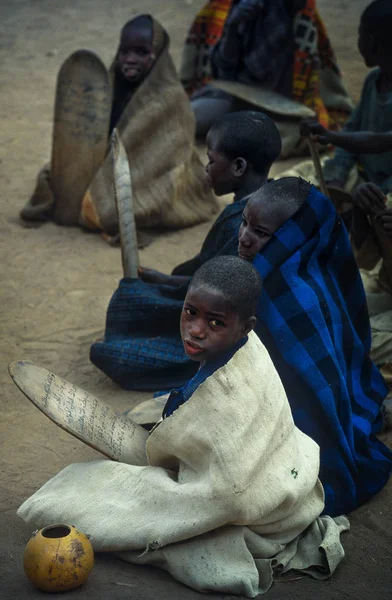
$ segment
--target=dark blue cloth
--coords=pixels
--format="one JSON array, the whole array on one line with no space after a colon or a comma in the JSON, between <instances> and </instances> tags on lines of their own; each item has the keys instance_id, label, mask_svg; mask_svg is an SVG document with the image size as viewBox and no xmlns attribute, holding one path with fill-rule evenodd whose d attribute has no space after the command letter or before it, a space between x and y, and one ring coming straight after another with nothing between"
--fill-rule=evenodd
<instances>
[{"instance_id":1,"label":"dark blue cloth","mask_svg":"<svg viewBox=\"0 0 392 600\"><path fill-rule=\"evenodd\" d=\"M192 259L185 262L177 266L172 273L174 275L187 275L192 276L201 265L208 260L216 256L223 255L231 255L236 256L238 249L238 232L242 217L242 213L250 196L250 194L244 198L229 205L225 208L216 220L206 237L199 254Z\"/></svg>"},{"instance_id":2,"label":"dark blue cloth","mask_svg":"<svg viewBox=\"0 0 392 600\"><path fill-rule=\"evenodd\" d=\"M105 336L103 341L94 343L90 350L90 360L109 377L126 389L134 389L154 391L160 389L172 389L185 383L194 375L198 364L189 360L184 351L180 334L180 317L183 303L186 293L186 288L177 288L169 286L148 284L140 280L122 279L109 304L106 319Z\"/></svg>"},{"instance_id":3,"label":"dark blue cloth","mask_svg":"<svg viewBox=\"0 0 392 600\"><path fill-rule=\"evenodd\" d=\"M271 239L253 262L262 277L264 286L259 305L256 331L268 350L287 393L296 425L319 444L321 452L320 478L325 489L326 499L325 513L333 516L351 511L368 500L384 486L391 472L392 452L373 435L380 430L382 425L380 408L388 390L382 377L369 357L371 338L365 295L359 272L354 259L346 230L329 200L313 187L306 203Z\"/></svg>"},{"instance_id":4,"label":"dark blue cloth","mask_svg":"<svg viewBox=\"0 0 392 600\"><path fill-rule=\"evenodd\" d=\"M200 252L200 266L205 262L216 256L227 255L237 256L238 252L238 234L242 219L242 213L250 197L250 195L229 205L224 209L217 219L207 235Z\"/></svg>"},{"instance_id":5,"label":"dark blue cloth","mask_svg":"<svg viewBox=\"0 0 392 600\"><path fill-rule=\"evenodd\" d=\"M185 385L181 388L171 392L163 410L162 416L165 418L173 414L178 407L188 401L202 383L217 370L227 364L237 351L244 346L248 339L248 336L247 336L238 341L236 345L215 359L203 364L192 379Z\"/></svg>"},{"instance_id":6,"label":"dark blue cloth","mask_svg":"<svg viewBox=\"0 0 392 600\"><path fill-rule=\"evenodd\" d=\"M107 312L104 341L92 344L90 351L90 361L125 389L154 390L171 390L184 384L196 373L197 363L188 359L184 351L180 333L180 316L187 289L186 285L177 288L171 286L146 283L140 280L122 279L109 304ZM238 232L243 210L249 197L247 197L227 206L218 217L207 236L203 244L195 270L202 264L214 256L222 254L236 255L238 246Z\"/></svg>"},{"instance_id":7,"label":"dark blue cloth","mask_svg":"<svg viewBox=\"0 0 392 600\"><path fill-rule=\"evenodd\" d=\"M211 55L211 65L214 78L226 80L237 81L248 84L260 85L288 96L292 95L292 70L295 48L294 43L293 20L286 9L286 0L241 0L241 2L234 3L227 19L222 36L218 43L213 47ZM238 10L237 4L257 6L254 17L243 21L234 26L237 40L238 50L234 55L230 51L233 27L230 23L233 12ZM227 47L229 43L229 53Z\"/></svg>"}]
</instances>

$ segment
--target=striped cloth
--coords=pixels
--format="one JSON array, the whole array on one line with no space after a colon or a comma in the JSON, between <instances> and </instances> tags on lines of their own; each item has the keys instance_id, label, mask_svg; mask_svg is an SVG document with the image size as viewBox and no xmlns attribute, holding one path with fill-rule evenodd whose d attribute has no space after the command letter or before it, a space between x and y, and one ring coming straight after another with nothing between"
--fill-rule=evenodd
<instances>
[{"instance_id":1,"label":"striped cloth","mask_svg":"<svg viewBox=\"0 0 392 600\"><path fill-rule=\"evenodd\" d=\"M267 348L286 390L296 425L319 444L321 451L321 464L320 477L326 493L326 514L335 515L349 512L368 500L384 486L391 472L392 452L374 436L382 427L380 407L387 394L387 386L369 356L371 340L369 320L363 286L353 255L346 230L329 200L312 187L306 203L275 235L253 262L264 282L258 313L257 333Z\"/></svg>"},{"instance_id":2,"label":"striped cloth","mask_svg":"<svg viewBox=\"0 0 392 600\"><path fill-rule=\"evenodd\" d=\"M288 72L292 69L292 98L315 111L319 122L329 129L340 129L350 112L343 99L343 104L334 102L332 106L326 105L321 95L322 74L328 71L329 85L334 92L350 101L346 91L342 86L341 73L325 26L318 12L315 0L307 0L305 7L297 13L292 24L292 32L294 45L291 49L293 67L287 67ZM196 16L188 32L183 50L180 72L180 78L185 90L189 96L213 81L213 71L211 59L214 48L219 42L223 34L226 20L232 8L236 4L235 0L209 0ZM271 18L268 31L268 39L273 42L274 33L271 28L278 28L278 36L285 26L282 10L276 11L278 3L270 0L266 3L261 2L270 13L267 18ZM247 24L250 33L253 28L253 21ZM265 60L267 48L262 44ZM268 52L269 61L275 57ZM252 63L256 67L257 63L253 59ZM243 31L241 37L245 36Z\"/></svg>"}]
</instances>

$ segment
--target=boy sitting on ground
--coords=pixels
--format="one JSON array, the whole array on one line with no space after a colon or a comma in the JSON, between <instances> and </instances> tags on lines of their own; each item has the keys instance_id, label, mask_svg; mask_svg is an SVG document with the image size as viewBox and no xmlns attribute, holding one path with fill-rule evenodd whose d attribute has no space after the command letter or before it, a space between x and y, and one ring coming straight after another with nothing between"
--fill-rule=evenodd
<instances>
[{"instance_id":1,"label":"boy sitting on ground","mask_svg":"<svg viewBox=\"0 0 392 600\"><path fill-rule=\"evenodd\" d=\"M280 135L273 121L260 112L246 111L227 115L215 123L208 136L208 154L209 162L206 168L208 179L217 196L234 192L234 202L226 207L210 230L198 255L175 269L172 276L142 268L139 281L122 279L108 306L104 340L93 344L90 355L91 361L108 376L126 389L168 390L184 384L195 373L195 367L187 358L183 349L178 326L182 305L190 279L199 266L216 255L237 255L238 233L241 222L242 212L250 195L267 182L270 165L279 157L281 146Z\"/></svg>"},{"instance_id":2,"label":"boy sitting on ground","mask_svg":"<svg viewBox=\"0 0 392 600\"><path fill-rule=\"evenodd\" d=\"M386 424L383 419L383 403L389 390L369 356L371 339L369 319L362 282L354 257L347 232L329 199L308 183L297 178L283 178L267 184L252 196L245 209L239 235L239 256L252 262L263 280L263 291L258 308L255 331L267 348L287 393L296 425L320 445L320 478L326 494L326 513L330 515L346 514L373 497L388 481L392 466L392 452L375 437Z\"/></svg>"},{"instance_id":3,"label":"boy sitting on ground","mask_svg":"<svg viewBox=\"0 0 392 600\"><path fill-rule=\"evenodd\" d=\"M329 186L344 188L349 182L349 175L353 168L357 167L357 175L355 183L361 178L376 185L385 193L392 191L392 153L387 134L392 128L392 69L391 65L392 51L392 3L388 0L375 0L364 11L360 20L358 47L367 67L375 67L366 78L359 103L346 124L343 133L330 133L318 124L310 126L310 133L318 135L321 142L332 143L338 146L333 158L325 161L323 168L324 178ZM368 132L382 134L381 145L384 149L381 155L375 149L375 140L369 139ZM347 139L345 135L352 133L358 134L358 138ZM358 147L354 148L357 140ZM343 149L348 146L349 150Z\"/></svg>"},{"instance_id":4,"label":"boy sitting on ground","mask_svg":"<svg viewBox=\"0 0 392 600\"><path fill-rule=\"evenodd\" d=\"M353 223L351 235L351 239L357 262L364 283L372 333L371 359L379 366L384 377L391 387L392 381L392 197L390 193L387 197L376 185L369 183L365 183L357 186L353 193ZM392 416L388 408L388 420ZM392 401L387 401L390 406Z\"/></svg>"},{"instance_id":5,"label":"boy sitting on ground","mask_svg":"<svg viewBox=\"0 0 392 600\"><path fill-rule=\"evenodd\" d=\"M127 155L131 173L134 212L138 230L163 228L178 229L207 221L219 206L205 182L202 162L193 143L195 122L189 102L178 78L169 50L169 35L151 15L140 15L127 22L121 30L120 42L109 72L97 56L87 51L77 51L63 64L58 77L51 163L40 172L34 193L21 213L22 219L28 221L53 219L60 225L80 225L96 231L102 230L108 240L114 242L118 232L118 219L114 191L113 155L108 134L116 128Z\"/></svg>"},{"instance_id":6,"label":"boy sitting on ground","mask_svg":"<svg viewBox=\"0 0 392 600\"><path fill-rule=\"evenodd\" d=\"M319 451L317 444L295 427L285 392L267 351L252 330L261 291L261 280L253 266L237 257L222 256L207 262L197 271L189 287L181 315L181 332L185 351L191 359L201 363L198 373L178 394L172 394L164 410L164 418L149 436L144 432L146 458L145 467L103 460L68 466L21 506L17 514L35 526L57 522L74 523L80 530L88 532L95 551L117 551L128 562L157 565L169 571L180 581L200 591L222 592L252 597L269 589L275 576L295 568L321 579L329 577L344 556L339 533L349 527L346 518L319 517L324 505L323 489L318 479Z\"/></svg>"},{"instance_id":7,"label":"boy sitting on ground","mask_svg":"<svg viewBox=\"0 0 392 600\"><path fill-rule=\"evenodd\" d=\"M234 193L234 201L223 210L209 232L198 255L175 268L171 277L152 270L142 269L140 275L144 281L174 285L185 283L205 261L217 255L237 255L237 236L243 210L250 195L267 182L271 166L279 157L281 150L281 139L277 128L273 121L262 112L250 111L242 111L229 114L215 121L207 135L207 152L208 162L206 166L207 181L217 197ZM176 276L188 276L183 279Z\"/></svg>"}]
</instances>

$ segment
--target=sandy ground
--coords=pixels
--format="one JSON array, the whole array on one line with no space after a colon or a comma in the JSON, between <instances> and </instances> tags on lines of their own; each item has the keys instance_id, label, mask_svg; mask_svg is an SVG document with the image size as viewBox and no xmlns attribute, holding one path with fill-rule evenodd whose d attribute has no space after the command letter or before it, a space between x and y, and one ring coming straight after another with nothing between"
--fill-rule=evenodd
<instances>
[{"instance_id":1,"label":"sandy ground","mask_svg":"<svg viewBox=\"0 0 392 600\"><path fill-rule=\"evenodd\" d=\"M17 216L33 188L37 171L49 157L56 73L64 59L75 49L85 47L95 50L108 64L113 54L121 24L139 12L152 11L171 34L173 55L178 65L182 43L191 18L204 1L167 0L159 4L154 0L115 1L107 0L14 0L0 3L0 195L1 201L0 232L2 280L1 291L1 318L2 343L0 361L1 402L0 460L0 597L24 599L41 597L24 577L21 560L23 548L32 531L14 513L19 504L39 486L69 463L97 458L98 454L59 429L31 405L14 386L7 373L7 365L11 360L28 359L51 370L105 399L119 411L148 396L121 391L90 364L88 356L91 342L102 334L107 304L121 276L120 250L108 247L99 236L48 224L38 229L21 229ZM269 593L268 598L337 599L389 599L392 582L391 561L392 515L390 486L371 503L352 516L352 532L344 537L347 559L332 580L322 583L306 580L276 585ZM98 557L97 565L86 586L69 594L70 598L109 599L196 598L199 594L178 584L162 571L133 567L109 557ZM350 92L358 100L365 69L356 48L358 18L367 0L319 0L318 5L327 25ZM165 235L141 252L142 264L168 271L179 261L191 257L198 249L210 224L205 224L189 230Z\"/></svg>"}]
</instances>

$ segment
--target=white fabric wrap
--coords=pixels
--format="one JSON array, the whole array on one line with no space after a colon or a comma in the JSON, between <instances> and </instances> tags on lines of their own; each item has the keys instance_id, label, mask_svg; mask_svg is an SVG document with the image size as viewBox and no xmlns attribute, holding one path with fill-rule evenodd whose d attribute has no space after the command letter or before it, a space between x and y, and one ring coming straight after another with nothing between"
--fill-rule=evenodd
<instances>
[{"instance_id":1,"label":"white fabric wrap","mask_svg":"<svg viewBox=\"0 0 392 600\"><path fill-rule=\"evenodd\" d=\"M323 509L323 489L318 479L319 451L318 445L295 427L285 392L267 351L255 334L251 333L247 342L228 363L201 384L191 398L153 431L147 442L148 467L140 467L104 460L70 465L47 483L20 507L18 515L38 527L60 522L73 524L90 535L95 551L120 551L123 558L132 562L160 565L185 584L202 591L210 590L242 594L250 598L267 590L272 583L274 566L282 565L284 571L293 568L308 571L320 578L329 576L344 555L339 532L349 527L347 519L317 518ZM318 549L326 540L325 549Z\"/></svg>"}]
</instances>

